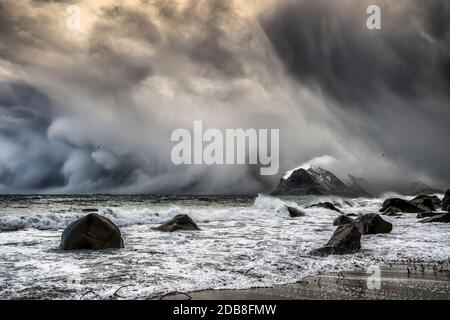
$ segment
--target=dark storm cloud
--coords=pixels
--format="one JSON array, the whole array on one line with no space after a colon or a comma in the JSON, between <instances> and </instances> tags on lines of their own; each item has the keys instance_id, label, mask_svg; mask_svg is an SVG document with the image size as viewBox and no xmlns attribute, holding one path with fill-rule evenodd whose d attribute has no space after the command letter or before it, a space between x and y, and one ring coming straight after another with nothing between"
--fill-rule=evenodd
<instances>
[{"instance_id":1,"label":"dark storm cloud","mask_svg":"<svg viewBox=\"0 0 450 320\"><path fill-rule=\"evenodd\" d=\"M416 4L419 9L423 9L423 25L428 33L435 39L439 40L443 40L448 39L450 30L450 22L449 18L450 10L450 5L448 1L437 0L431 1L420 1L416 0L415 6Z\"/></svg>"},{"instance_id":2,"label":"dark storm cloud","mask_svg":"<svg viewBox=\"0 0 450 320\"><path fill-rule=\"evenodd\" d=\"M288 71L300 81L312 85L317 84L327 93L344 105L358 108L375 107L370 102L383 100L385 90L404 99L426 96L449 99L450 93L448 68L450 39L448 19L450 15L450 2L443 0L425 1L397 1L405 7L399 14L387 3L381 2L382 14L382 30L372 31L364 27L367 17L366 8L375 1L352 1L339 10L335 8L340 2L325 0L318 1L297 1L285 6L265 21L265 29L275 48L285 64Z\"/></svg>"},{"instance_id":3,"label":"dark storm cloud","mask_svg":"<svg viewBox=\"0 0 450 320\"><path fill-rule=\"evenodd\" d=\"M116 155L110 150L94 146L84 145L86 146L74 145L64 140L48 139L47 131L54 118L52 102L45 94L30 86L22 83L10 83L0 82L0 142L2 153L2 158L0 170L0 188L3 192L12 193L17 192L54 191L67 186L73 173L67 168L72 167L83 173L88 173L87 180L91 182L83 187L85 192L92 192L105 191L104 187L112 188L132 184L135 178L134 171L145 164L134 154ZM107 164L102 167L101 162ZM94 161L98 158L98 162Z\"/></svg>"},{"instance_id":4,"label":"dark storm cloud","mask_svg":"<svg viewBox=\"0 0 450 320\"><path fill-rule=\"evenodd\" d=\"M194 62L208 67L207 72L213 70L213 76L217 76L217 72L221 76L229 78L234 78L243 75L242 66L238 57L234 56L233 52L226 47L232 41L220 27L225 23L232 23L236 18L231 2L223 1L209 1L207 9L211 14L209 19L202 24L199 29L200 33L199 37L193 39L186 51L188 55ZM202 12L195 12L195 6L191 6L182 16L188 17L194 14L200 19Z\"/></svg>"},{"instance_id":5,"label":"dark storm cloud","mask_svg":"<svg viewBox=\"0 0 450 320\"><path fill-rule=\"evenodd\" d=\"M15 130L30 129L39 133L45 133L47 128L51 122L51 117L50 102L47 96L33 88L23 84L0 82L0 105L2 109L2 116L5 120L9 120L14 126L8 127L2 126L0 130ZM23 125L26 127L18 128L17 126Z\"/></svg>"},{"instance_id":6,"label":"dark storm cloud","mask_svg":"<svg viewBox=\"0 0 450 320\"><path fill-rule=\"evenodd\" d=\"M230 43L235 40L224 30L235 14L232 8L217 1L205 1L204 5L180 6L167 1L159 7L143 2L141 7L106 5L100 8L86 37L80 42L77 33L64 28L67 4L62 1L20 1L2 3L0 13L0 77L4 65L7 79L1 84L0 117L0 193L31 192L196 193L207 193L214 177L210 170L174 167L170 162L170 133L176 126L166 128L166 123L157 121L168 112L161 109L162 98L151 90L144 90L151 98L137 94L150 85L146 82L157 76L166 78L180 94L202 97L198 86L194 87L190 82L198 77L235 78L242 74L239 59L231 52ZM230 188L235 182L216 179L216 192L237 193ZM27 85L21 78L21 72L27 75ZM217 90L230 91L229 86Z\"/></svg>"},{"instance_id":7,"label":"dark storm cloud","mask_svg":"<svg viewBox=\"0 0 450 320\"><path fill-rule=\"evenodd\" d=\"M10 83L0 82L0 140L2 155L0 170L0 186L3 192L14 192L17 188L27 190L38 189L50 185L62 186L64 177L53 172L54 168L63 165L60 155L47 144L46 130L51 121L50 101L46 95L31 87L20 83ZM10 163L4 159L10 156L14 159L14 163Z\"/></svg>"},{"instance_id":8,"label":"dark storm cloud","mask_svg":"<svg viewBox=\"0 0 450 320\"><path fill-rule=\"evenodd\" d=\"M241 64L239 60L227 46L234 41L222 28L237 19L235 9L232 4L224 1L211 0L202 2L192 1L188 5L181 9L170 1L163 1L153 4L143 3L140 11L113 5L103 9L103 13L92 31L90 44L92 53L96 53L98 49L104 52L115 52L108 44L113 43L115 37L137 40L155 49L163 51L170 50L181 53L190 59L197 65L202 66L206 74L210 73L214 77L233 78L242 75ZM165 29L160 31L157 26L144 12L151 9L155 11L157 19L161 21L160 27ZM106 65L112 65L108 61Z\"/></svg>"},{"instance_id":9,"label":"dark storm cloud","mask_svg":"<svg viewBox=\"0 0 450 320\"><path fill-rule=\"evenodd\" d=\"M382 1L382 31L370 31L365 28L367 1L286 1L267 6L260 20L253 14L243 17L243 2L214 0L117 2L104 0L100 4L84 0L74 1L19 0L0 3L0 192L74 192L222 194L254 193L271 191L279 177L259 176L259 166L174 166L170 160L172 129L191 128L194 120L203 120L206 128L280 128L281 172L312 158L326 154L336 159L337 166L330 168L342 177L351 172L388 189L420 178L443 186L450 184L446 138L449 134L449 48L448 3L444 1ZM81 30L68 30L65 25L68 4L78 4L81 9Z\"/></svg>"},{"instance_id":10,"label":"dark storm cloud","mask_svg":"<svg viewBox=\"0 0 450 320\"><path fill-rule=\"evenodd\" d=\"M450 154L448 150L448 138L450 134L450 30L449 26L450 2L445 0L419 1L292 1L282 4L275 13L264 16L262 22L266 32L288 73L299 82L312 88L331 101L330 112L347 126L347 139L353 140L357 137L376 147L388 157L415 172L425 172L441 183L450 184ZM382 30L369 30L365 27L367 16L366 7L377 3L381 6Z\"/></svg>"}]
</instances>

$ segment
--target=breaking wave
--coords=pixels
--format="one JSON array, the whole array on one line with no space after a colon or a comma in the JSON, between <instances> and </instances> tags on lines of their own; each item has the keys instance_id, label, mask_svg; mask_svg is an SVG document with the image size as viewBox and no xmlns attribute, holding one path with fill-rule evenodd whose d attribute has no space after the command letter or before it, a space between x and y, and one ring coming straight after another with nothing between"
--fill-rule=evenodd
<instances>
[{"instance_id":1,"label":"breaking wave","mask_svg":"<svg viewBox=\"0 0 450 320\"><path fill-rule=\"evenodd\" d=\"M169 206L165 208L150 208L128 209L107 207L97 212L114 222L117 226L122 227L134 225L157 224L164 222L172 218L178 214L187 214L196 222L224 221L231 220L242 221L260 219L270 219L276 216L288 218L288 214L282 209L286 205L301 208L299 205L291 201L284 201L278 198L260 195L255 200L254 204L249 206L225 207L193 207ZM73 211L68 211L64 212L53 212L31 213L14 214L0 215L0 231L15 231L27 229L48 230L56 230L63 229L69 224L87 214Z\"/></svg>"}]
</instances>

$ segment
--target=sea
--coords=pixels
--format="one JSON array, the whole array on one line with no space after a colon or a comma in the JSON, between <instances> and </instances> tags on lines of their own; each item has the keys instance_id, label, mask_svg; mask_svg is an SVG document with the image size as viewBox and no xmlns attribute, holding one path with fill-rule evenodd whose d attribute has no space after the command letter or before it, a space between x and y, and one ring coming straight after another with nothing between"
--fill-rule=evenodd
<instances>
[{"instance_id":1,"label":"sea","mask_svg":"<svg viewBox=\"0 0 450 320\"><path fill-rule=\"evenodd\" d=\"M309 255L310 251L326 244L336 228L331 223L340 213L322 208L306 208L311 204L327 201L334 203L342 212L358 214L377 213L383 201L396 194L386 194L378 198L350 198L309 196L297 197L275 197L266 195L248 196L157 196L139 195L135 196L101 195L23 195L0 196L0 299L148 299L173 292L188 292L210 289L240 289L258 287L268 287L278 284L293 283L311 275L357 269L372 270L370 266L406 260L439 261L450 258L450 229L447 223L420 224L415 214L404 214L399 217L382 216L394 225L390 234L363 235L361 250L355 254L338 256L318 257ZM61 235L65 227L73 221L87 214L83 209L98 209L98 213L112 220L121 230L125 248L99 251L64 251L59 249ZM202 230L167 233L153 229L178 214L188 214ZM286 204L306 212L304 217L291 218L286 209Z\"/></svg>"}]
</instances>

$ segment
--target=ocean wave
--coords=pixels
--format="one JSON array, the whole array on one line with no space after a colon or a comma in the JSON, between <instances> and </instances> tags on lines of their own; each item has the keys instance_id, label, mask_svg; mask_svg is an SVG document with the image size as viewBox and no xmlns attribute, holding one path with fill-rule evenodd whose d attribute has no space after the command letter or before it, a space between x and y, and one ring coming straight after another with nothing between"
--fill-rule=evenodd
<instances>
[{"instance_id":1,"label":"ocean wave","mask_svg":"<svg viewBox=\"0 0 450 320\"><path fill-rule=\"evenodd\" d=\"M26 229L53 230L64 229L68 224L88 214L89 213L69 212L62 212L60 213L19 214L11 214L0 216L0 231L16 231ZM98 213L108 218L120 227L138 224L153 223L157 218L157 213L154 213L149 210L144 210L137 212L134 210L128 211L106 208Z\"/></svg>"},{"instance_id":2,"label":"ocean wave","mask_svg":"<svg viewBox=\"0 0 450 320\"><path fill-rule=\"evenodd\" d=\"M225 221L234 220L239 221L280 218L286 219L290 218L285 206L293 207L311 214L320 213L327 209L319 208L306 208L308 203L301 203L301 201L288 200L262 194L256 197L253 204L239 206L219 207L201 206L177 206L134 208L106 207L98 212L108 218L121 228L133 225L154 224L160 224L172 218L178 214L188 214L196 223L204 223L214 221ZM50 230L64 229L67 225L87 214L80 212L63 210L59 212L21 213L0 215L0 231L15 231L27 229ZM375 210L381 205L382 199L360 199L322 198L314 202L327 201L333 202L345 212L369 212Z\"/></svg>"},{"instance_id":3,"label":"ocean wave","mask_svg":"<svg viewBox=\"0 0 450 320\"><path fill-rule=\"evenodd\" d=\"M282 213L276 211L282 207L281 201L279 206L261 205L262 201L257 201L256 205L245 207L216 208L206 207L188 207L172 206L164 208L111 208L107 207L98 212L100 215L104 216L114 222L118 227L124 227L133 225L154 224L160 224L174 217L179 214L187 214L197 223L216 221L240 220L270 219L277 216L283 217L287 216ZM14 214L0 215L0 231L15 231L27 229L48 230L56 230L63 229L72 222L89 213L74 212L70 211L68 212L45 212L36 214L32 213L26 214Z\"/></svg>"},{"instance_id":4,"label":"ocean wave","mask_svg":"<svg viewBox=\"0 0 450 320\"><path fill-rule=\"evenodd\" d=\"M30 228L42 230L46 230L59 229L63 228L73 221L83 216L83 214L79 213L44 213L40 214L35 214L19 215L11 214L0 216L0 231L16 231Z\"/></svg>"},{"instance_id":5,"label":"ocean wave","mask_svg":"<svg viewBox=\"0 0 450 320\"><path fill-rule=\"evenodd\" d=\"M279 210L285 206L290 206L295 207L300 209L297 203L296 202L283 200L277 197L269 196L260 194L255 200L254 205L255 207L259 209L270 210Z\"/></svg>"}]
</instances>

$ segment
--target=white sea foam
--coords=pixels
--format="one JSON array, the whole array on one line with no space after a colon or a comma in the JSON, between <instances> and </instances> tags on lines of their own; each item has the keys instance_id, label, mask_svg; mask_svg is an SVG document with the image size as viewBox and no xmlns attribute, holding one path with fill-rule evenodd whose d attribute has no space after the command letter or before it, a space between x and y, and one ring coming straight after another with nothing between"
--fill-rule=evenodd
<instances>
[{"instance_id":1,"label":"white sea foam","mask_svg":"<svg viewBox=\"0 0 450 320\"><path fill-rule=\"evenodd\" d=\"M85 298L108 298L121 287L118 297L139 299L173 291L188 291L205 289L244 288L293 282L312 274L355 268L354 264L365 266L383 260L397 260L403 258L418 258L428 260L441 260L450 257L450 230L446 224L418 224L414 214L405 214L400 218L382 217L395 225L391 234L363 236L362 249L358 254L320 258L308 256L309 251L325 244L336 228L331 225L338 212L319 208L304 209L311 202L328 201L333 202L345 212L363 213L374 212L380 207L383 199L344 199L333 197L286 199L260 195L252 202L206 203L191 201L186 203L150 205L123 204L119 207L108 207L101 209L100 214L107 216L120 226L125 244L125 249L100 252L65 252L58 250L62 228L82 214L74 212L53 213L49 212L34 213L25 220L22 214L12 218L1 214L0 221L22 226L21 230L10 232L0 232L0 298L40 297L79 298L91 289L94 293ZM189 214L202 230L195 232L166 233L155 231L152 227L180 213ZM306 212L304 217L290 218L282 209L285 205L294 206Z\"/></svg>"}]
</instances>

